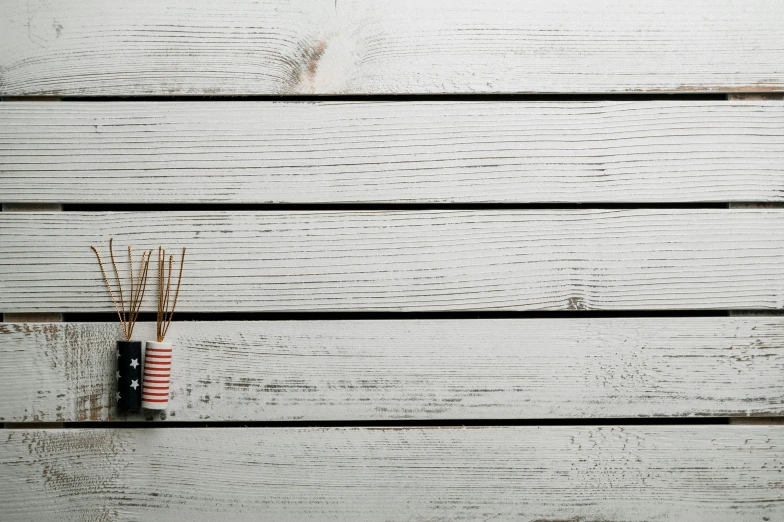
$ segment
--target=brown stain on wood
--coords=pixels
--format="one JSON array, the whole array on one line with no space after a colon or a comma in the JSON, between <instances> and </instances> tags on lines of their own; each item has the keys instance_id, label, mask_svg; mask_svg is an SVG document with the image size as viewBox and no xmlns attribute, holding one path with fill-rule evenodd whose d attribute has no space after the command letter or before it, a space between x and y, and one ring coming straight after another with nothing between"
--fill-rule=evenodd
<instances>
[{"instance_id":1,"label":"brown stain on wood","mask_svg":"<svg viewBox=\"0 0 784 522\"><path fill-rule=\"evenodd\" d=\"M327 46L327 40L322 40L311 49L307 57L307 68L308 76L312 82L314 78L318 69L318 63L321 58L322 57Z\"/></svg>"},{"instance_id":2,"label":"brown stain on wood","mask_svg":"<svg viewBox=\"0 0 784 522\"><path fill-rule=\"evenodd\" d=\"M12 331L12 327L14 327L17 325L4 324L0 323L0 335L10 335L16 332Z\"/></svg>"},{"instance_id":3,"label":"brown stain on wood","mask_svg":"<svg viewBox=\"0 0 784 522\"><path fill-rule=\"evenodd\" d=\"M765 426L770 425L784 425L784 417L758 416L760 417L729 417L729 424L738 425L761 425Z\"/></svg>"},{"instance_id":4,"label":"brown stain on wood","mask_svg":"<svg viewBox=\"0 0 784 522\"><path fill-rule=\"evenodd\" d=\"M6 313L2 315L2 320L6 322L21 323L53 323L62 322L62 314L58 313Z\"/></svg>"},{"instance_id":5,"label":"brown stain on wood","mask_svg":"<svg viewBox=\"0 0 784 522\"><path fill-rule=\"evenodd\" d=\"M581 517L577 516L579 517L575 517L567 519L546 519L542 518L534 520L533 522L613 522L607 519L590 519Z\"/></svg>"},{"instance_id":6,"label":"brown stain on wood","mask_svg":"<svg viewBox=\"0 0 784 522\"><path fill-rule=\"evenodd\" d=\"M62 205L57 203L2 203L2 212L47 212L62 211ZM32 316L41 315L49 315L49 312L32 312L28 314ZM37 98L28 99L24 98L15 101L36 101ZM19 315L29 315L25 313L6 314L6 316ZM3 98L3 101L12 101L6 98ZM52 315L61 315L57 313L52 313ZM20 322L22 321L15 320L15 322ZM51 100L51 98L47 98L46 100Z\"/></svg>"},{"instance_id":7,"label":"brown stain on wood","mask_svg":"<svg viewBox=\"0 0 784 522\"><path fill-rule=\"evenodd\" d=\"M83 421L89 420L91 421L104 420L102 413L106 406L103 403L103 398L105 394L102 388L94 386L92 390L96 390L91 393L78 396L77 403L81 406L77 412L77 421Z\"/></svg>"},{"instance_id":8,"label":"brown stain on wood","mask_svg":"<svg viewBox=\"0 0 784 522\"><path fill-rule=\"evenodd\" d=\"M759 101L784 100L784 93L774 92L765 92L761 93L730 93L728 96L728 100L733 101L739 101L743 100L748 101Z\"/></svg>"},{"instance_id":9,"label":"brown stain on wood","mask_svg":"<svg viewBox=\"0 0 784 522\"><path fill-rule=\"evenodd\" d=\"M738 93L778 92L784 91L784 85L778 79L772 79L761 81L751 85L739 86L719 86L697 85L680 85L674 88L671 92L717 92ZM662 93L670 92L665 90Z\"/></svg>"},{"instance_id":10,"label":"brown stain on wood","mask_svg":"<svg viewBox=\"0 0 784 522\"><path fill-rule=\"evenodd\" d=\"M41 473L45 486L61 494L74 495L82 491L86 481L99 488L110 479L119 480L122 476L122 468L127 467L118 456L124 451L120 444L118 432L114 430L66 431L31 430L23 433L23 442L27 444L28 452L42 468Z\"/></svg>"},{"instance_id":11,"label":"brown stain on wood","mask_svg":"<svg viewBox=\"0 0 784 522\"><path fill-rule=\"evenodd\" d=\"M49 496L68 499L76 498L87 493L97 500L90 507L80 510L81 520L100 521L111 521L119 519L119 513L111 499L118 491L122 491L122 482L126 477L131 462L125 456L129 448L121 441L122 435L115 430L64 431L29 430L21 434L22 442L26 446L33 463L39 466L44 489L48 491Z\"/></svg>"},{"instance_id":12,"label":"brown stain on wood","mask_svg":"<svg viewBox=\"0 0 784 522\"><path fill-rule=\"evenodd\" d=\"M71 396L75 398L75 416L77 421L91 421L112 420L111 409L114 405L114 381L104 379L104 375L113 375L116 370L113 356L115 348L110 335L99 341L91 338L90 330L82 325L68 324L64 326L49 325L45 327L54 329L48 335L62 335L62 346L52 354L54 364L64 364L65 379ZM95 361L101 361L98 365Z\"/></svg>"},{"instance_id":13,"label":"brown stain on wood","mask_svg":"<svg viewBox=\"0 0 784 522\"><path fill-rule=\"evenodd\" d=\"M293 63L292 69L288 75L289 80L286 91L290 93L300 93L304 92L309 93L315 92L315 80L319 65L319 62L323 56L328 44L328 39L323 39L311 45L301 45L298 57Z\"/></svg>"}]
</instances>

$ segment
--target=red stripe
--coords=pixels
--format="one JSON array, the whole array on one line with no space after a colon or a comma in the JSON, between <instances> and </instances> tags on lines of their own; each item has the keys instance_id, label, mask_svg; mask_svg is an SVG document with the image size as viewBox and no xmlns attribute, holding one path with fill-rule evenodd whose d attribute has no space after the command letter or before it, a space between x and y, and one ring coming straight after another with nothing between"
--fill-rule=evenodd
<instances>
[{"instance_id":1,"label":"red stripe","mask_svg":"<svg viewBox=\"0 0 784 522\"><path fill-rule=\"evenodd\" d=\"M147 376L154 377L170 377L170 373L160 374L152 374L145 372L144 375L146 378Z\"/></svg>"},{"instance_id":2,"label":"red stripe","mask_svg":"<svg viewBox=\"0 0 784 522\"><path fill-rule=\"evenodd\" d=\"M143 399L143 402L168 402L168 399Z\"/></svg>"},{"instance_id":3,"label":"red stripe","mask_svg":"<svg viewBox=\"0 0 784 522\"><path fill-rule=\"evenodd\" d=\"M171 359L171 355L163 355L147 354L147 358L169 359Z\"/></svg>"},{"instance_id":4,"label":"red stripe","mask_svg":"<svg viewBox=\"0 0 784 522\"><path fill-rule=\"evenodd\" d=\"M173 349L152 348L147 347L149 348L146 348L147 351L158 352L169 352L169 353L173 351Z\"/></svg>"},{"instance_id":5,"label":"red stripe","mask_svg":"<svg viewBox=\"0 0 784 522\"><path fill-rule=\"evenodd\" d=\"M144 392L143 395L158 396L167 396L169 395L168 392L162 393L156 393L148 392Z\"/></svg>"},{"instance_id":6,"label":"red stripe","mask_svg":"<svg viewBox=\"0 0 784 522\"><path fill-rule=\"evenodd\" d=\"M145 383L143 390L149 390L147 389L158 390L168 390L169 388L169 386L150 386Z\"/></svg>"},{"instance_id":7,"label":"red stripe","mask_svg":"<svg viewBox=\"0 0 784 522\"><path fill-rule=\"evenodd\" d=\"M144 379L144 383L145 387L148 383L161 384L169 384L169 380L168 379L162 380Z\"/></svg>"},{"instance_id":8,"label":"red stripe","mask_svg":"<svg viewBox=\"0 0 784 522\"><path fill-rule=\"evenodd\" d=\"M156 371L167 371L169 370L171 365L169 364L163 364L158 363L154 364L149 364L145 365L147 370Z\"/></svg>"}]
</instances>

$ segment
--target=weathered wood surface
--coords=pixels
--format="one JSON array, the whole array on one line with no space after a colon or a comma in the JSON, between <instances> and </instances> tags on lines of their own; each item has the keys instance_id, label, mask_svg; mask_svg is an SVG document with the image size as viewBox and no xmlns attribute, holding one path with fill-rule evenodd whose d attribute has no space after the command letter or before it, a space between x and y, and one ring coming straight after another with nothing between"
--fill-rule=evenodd
<instances>
[{"instance_id":1,"label":"weathered wood surface","mask_svg":"<svg viewBox=\"0 0 784 522\"><path fill-rule=\"evenodd\" d=\"M781 415L784 396L784 317L751 317L669 318L324 321L204 322L174 323L168 338L175 346L171 395L167 420L270 421L293 420L483 419ZM64 324L0 324L0 422L117 420L114 342L122 337L118 325L102 323ZM139 323L134 338L154 340L154 324Z\"/></svg>"},{"instance_id":2,"label":"weathered wood surface","mask_svg":"<svg viewBox=\"0 0 784 522\"><path fill-rule=\"evenodd\" d=\"M311 212L214 212L0 213L0 310L7 312L114 311L90 245L100 245L106 256L108 237L114 237L125 269L123 246L131 242L139 253L142 248L188 248L187 269L178 306L179 311L484 310L677 309L781 309L784 302L784 209L672 209L606 210L487 210ZM147 292L145 309L154 310L152 292Z\"/></svg>"},{"instance_id":3,"label":"weathered wood surface","mask_svg":"<svg viewBox=\"0 0 784 522\"><path fill-rule=\"evenodd\" d=\"M210 102L62 103L58 104L0 103L0 193L5 202L215 203L464 202L619 202L784 201L784 105L780 102L677 102L288 102Z\"/></svg>"},{"instance_id":4,"label":"weathered wood surface","mask_svg":"<svg viewBox=\"0 0 784 522\"><path fill-rule=\"evenodd\" d=\"M784 90L784 72L780 66L784 43L784 5L776 0L706 0L683 2L678 0L594 1L552 0L547 2L507 0L477 3L473 0L388 1L382 0L283 0L259 2L158 1L70 0L57 2L4 0L0 28L0 95L85 95L429 93L580 92L755 92Z\"/></svg>"},{"instance_id":5,"label":"weathered wood surface","mask_svg":"<svg viewBox=\"0 0 784 522\"><path fill-rule=\"evenodd\" d=\"M29 520L34 509L36 520L262 520L281 521L368 520L411 521L452 520L753 521L778 520L784 517L784 493L781 470L784 465L784 432L777 426L605 426L601 427L559 427L391 429L352 428L283 429L6 430L0 443L0 499L4 520Z\"/></svg>"}]
</instances>

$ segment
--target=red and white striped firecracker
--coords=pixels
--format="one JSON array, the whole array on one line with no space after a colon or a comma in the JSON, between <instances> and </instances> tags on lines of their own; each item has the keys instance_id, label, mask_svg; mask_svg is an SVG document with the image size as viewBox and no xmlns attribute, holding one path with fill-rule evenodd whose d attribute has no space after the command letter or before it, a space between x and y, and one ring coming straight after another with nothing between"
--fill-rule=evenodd
<instances>
[{"instance_id":1,"label":"red and white striped firecracker","mask_svg":"<svg viewBox=\"0 0 784 522\"><path fill-rule=\"evenodd\" d=\"M172 349L172 344L167 342L157 342L147 341L146 345L143 378L142 401L142 408L157 410L165 410L168 404L171 371Z\"/></svg>"}]
</instances>

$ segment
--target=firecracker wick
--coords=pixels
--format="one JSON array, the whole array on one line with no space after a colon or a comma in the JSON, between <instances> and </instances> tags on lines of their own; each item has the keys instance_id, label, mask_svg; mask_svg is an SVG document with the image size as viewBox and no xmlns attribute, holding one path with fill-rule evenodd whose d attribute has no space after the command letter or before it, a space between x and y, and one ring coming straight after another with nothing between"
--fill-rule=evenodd
<instances>
[{"instance_id":1,"label":"firecracker wick","mask_svg":"<svg viewBox=\"0 0 784 522\"><path fill-rule=\"evenodd\" d=\"M173 256L170 255L168 259L168 268L167 275L164 275L166 267L166 254L162 247L159 247L158 256L158 305L156 325L156 336L158 342L163 342L166 335L171 324L172 318L177 302L181 284L186 248L182 249L179 271L174 298L172 303L171 310L168 309L170 296L173 265Z\"/></svg>"},{"instance_id":2,"label":"firecracker wick","mask_svg":"<svg viewBox=\"0 0 784 522\"><path fill-rule=\"evenodd\" d=\"M121 323L122 329L126 339L130 342L139 313L143 299L147 281L148 267L151 256L152 250L143 251L138 274L134 282L132 246L128 245L128 251L130 279L130 299L128 309L126 311L125 302L121 280L113 252L113 238L110 238L109 243L110 256L118 289L119 299L115 297L110 280L106 273L97 247L90 245L95 254L104 280Z\"/></svg>"}]
</instances>

